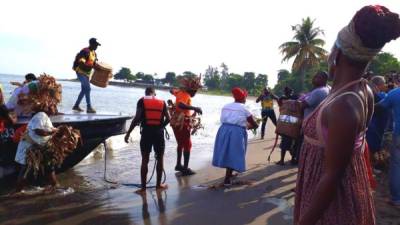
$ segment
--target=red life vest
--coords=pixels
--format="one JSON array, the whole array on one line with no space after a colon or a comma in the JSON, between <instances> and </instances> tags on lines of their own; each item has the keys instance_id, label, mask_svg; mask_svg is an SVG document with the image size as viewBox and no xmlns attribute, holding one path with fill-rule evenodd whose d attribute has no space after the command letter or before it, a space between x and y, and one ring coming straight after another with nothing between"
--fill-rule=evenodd
<instances>
[{"instance_id":1,"label":"red life vest","mask_svg":"<svg viewBox=\"0 0 400 225\"><path fill-rule=\"evenodd\" d=\"M164 101L162 100L157 99L153 96L147 96L143 97L143 98L145 117L145 124L151 126L160 126L163 114L162 114L164 107Z\"/></svg>"}]
</instances>

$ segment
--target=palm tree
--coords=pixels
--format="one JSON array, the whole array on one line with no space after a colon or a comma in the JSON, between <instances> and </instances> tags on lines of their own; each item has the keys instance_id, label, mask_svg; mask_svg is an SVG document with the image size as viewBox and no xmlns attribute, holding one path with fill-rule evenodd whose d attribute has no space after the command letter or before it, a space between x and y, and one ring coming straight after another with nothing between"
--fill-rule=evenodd
<instances>
[{"instance_id":1,"label":"palm tree","mask_svg":"<svg viewBox=\"0 0 400 225\"><path fill-rule=\"evenodd\" d=\"M306 19L302 19L302 23L292 26L292 31L293 30L295 34L292 41L286 42L282 44L279 48L284 57L283 56L282 62L287 61L294 57L292 68L292 73L299 73L300 79L300 86L302 91L304 84L304 77L306 71L314 66L319 65L320 61L326 59L327 51L323 48L325 41L317 37L324 34L323 30L318 27L313 27L315 20L311 20L308 16Z\"/></svg>"}]
</instances>

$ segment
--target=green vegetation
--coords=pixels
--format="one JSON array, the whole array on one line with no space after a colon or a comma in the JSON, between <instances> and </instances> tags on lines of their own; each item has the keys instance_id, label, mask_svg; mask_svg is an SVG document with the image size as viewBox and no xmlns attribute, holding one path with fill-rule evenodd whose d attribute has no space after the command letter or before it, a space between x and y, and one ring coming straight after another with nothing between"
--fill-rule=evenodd
<instances>
[{"instance_id":1,"label":"green vegetation","mask_svg":"<svg viewBox=\"0 0 400 225\"><path fill-rule=\"evenodd\" d=\"M258 95L261 91L268 83L268 76L264 74L259 74L257 75L253 72L245 72L243 75L234 73L229 73L228 66L223 62L220 67L221 68L209 66L206 70L204 77L204 83L208 90L212 92L221 93L225 93L229 94L232 88L237 87L245 88L251 95Z\"/></svg>"},{"instance_id":2,"label":"green vegetation","mask_svg":"<svg viewBox=\"0 0 400 225\"><path fill-rule=\"evenodd\" d=\"M129 82L133 81L137 79L136 76L135 76L132 74L130 69L125 67L122 67L119 72L114 75L114 79L119 80L124 80L125 82Z\"/></svg>"},{"instance_id":3,"label":"green vegetation","mask_svg":"<svg viewBox=\"0 0 400 225\"><path fill-rule=\"evenodd\" d=\"M268 78L266 74L259 74L257 75L253 72L246 72L242 75L228 72L228 66L222 62L220 68L209 66L206 71L203 77L203 82L205 89L207 92L218 95L230 95L231 88L237 87L246 88L249 94L258 95L265 86L267 86ZM129 68L123 67L114 75L114 79L129 82L139 81L151 84L157 85L161 84L168 85L172 87L176 87L180 84L179 80L188 76L194 76L197 75L190 71L186 71L179 75L174 72L167 72L164 79L155 79L153 75L142 73L144 72L138 72L134 76Z\"/></svg>"},{"instance_id":4,"label":"green vegetation","mask_svg":"<svg viewBox=\"0 0 400 225\"><path fill-rule=\"evenodd\" d=\"M299 89L302 90L304 89L304 83L307 73L314 67L318 65L322 61L326 59L327 51L322 47L325 45L325 41L317 37L323 34L323 30L318 27L314 27L315 20L311 20L308 16L306 19L302 19L302 23L292 26L292 30L294 31L294 36L292 40L288 42L283 43L279 48L284 57L283 57L282 61L287 61L294 58L292 66L292 70L293 74L299 76Z\"/></svg>"},{"instance_id":5,"label":"green vegetation","mask_svg":"<svg viewBox=\"0 0 400 225\"><path fill-rule=\"evenodd\" d=\"M279 48L283 56L282 62L293 60L291 71L282 69L277 72L278 81L273 90L275 94L282 95L283 88L287 86L293 88L296 94L311 90L312 86L311 80L315 73L328 70L327 61L327 51L323 48L325 41L319 37L324 34L322 29L314 26L315 21L307 17L299 24L292 26L294 34L292 40L282 44ZM268 76L265 74L256 74L253 72L247 72L240 74L230 72L228 67L224 62L218 67L209 66L206 70L203 76L203 83L206 88L203 93L218 95L230 95L230 90L234 87L246 88L250 95L258 95L268 83ZM123 67L119 72L114 75L115 79L127 82L139 81L157 85L163 84L173 87L179 86L179 80L187 76L194 76L195 74L190 71L186 71L179 75L174 72L167 72L164 79L155 79L156 74L152 75L139 72L133 75L129 68ZM391 54L386 52L382 52L373 60L367 69L376 75L386 75L395 71L400 72L400 61Z\"/></svg>"},{"instance_id":6,"label":"green vegetation","mask_svg":"<svg viewBox=\"0 0 400 225\"><path fill-rule=\"evenodd\" d=\"M318 27L313 27L315 21L308 18L302 20L302 23L291 27L295 34L293 38L294 41L285 42L279 47L283 56L283 61L287 61L293 58L294 59L291 71L285 70L279 70L277 75L278 81L273 90L276 95L281 95L285 86L293 88L296 93L300 93L308 91L312 89L312 78L317 71L328 71L327 60L327 51L322 48L326 42L318 37L319 35L323 34L323 30ZM382 52L372 61L367 70L372 72L375 75L387 75L395 71L400 72L400 61L391 54L390 53Z\"/></svg>"},{"instance_id":7,"label":"green vegetation","mask_svg":"<svg viewBox=\"0 0 400 225\"><path fill-rule=\"evenodd\" d=\"M399 61L393 54L385 52L382 52L376 56L374 60L370 63L369 68L368 70L372 72L377 75L385 75L393 71L395 71L400 72L400 63Z\"/></svg>"}]
</instances>

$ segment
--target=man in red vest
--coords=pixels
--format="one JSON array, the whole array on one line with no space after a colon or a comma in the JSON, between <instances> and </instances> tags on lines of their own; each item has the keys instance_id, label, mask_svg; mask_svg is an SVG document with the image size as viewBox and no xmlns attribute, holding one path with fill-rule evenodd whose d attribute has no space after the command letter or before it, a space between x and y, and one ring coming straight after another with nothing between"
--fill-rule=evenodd
<instances>
[{"instance_id":1,"label":"man in red vest","mask_svg":"<svg viewBox=\"0 0 400 225\"><path fill-rule=\"evenodd\" d=\"M152 148L154 148L157 166L156 167L157 178L156 185L156 190L162 190L167 188L167 184L161 184L161 180L163 171L163 159L165 147L164 133L164 129L170 121L170 117L165 102L155 97L155 91L153 87L148 87L145 91L145 96L138 101L137 105L136 114L125 137L125 142L128 143L130 135L135 127L140 124L141 128L141 136L140 145L142 158L141 171L141 189L135 192L139 194L145 194L146 189L148 166L149 158Z\"/></svg>"}]
</instances>

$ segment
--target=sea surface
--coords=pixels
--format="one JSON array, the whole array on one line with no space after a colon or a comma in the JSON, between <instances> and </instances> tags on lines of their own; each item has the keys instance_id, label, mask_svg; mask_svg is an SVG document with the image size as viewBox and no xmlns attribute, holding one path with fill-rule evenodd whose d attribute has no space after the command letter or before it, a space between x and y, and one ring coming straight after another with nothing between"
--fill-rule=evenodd
<instances>
[{"instance_id":1,"label":"sea surface","mask_svg":"<svg viewBox=\"0 0 400 225\"><path fill-rule=\"evenodd\" d=\"M170 216L175 210L187 207L186 201L191 199L184 199L182 193L195 194L190 192L193 179L201 179L201 174L189 177L182 177L174 171L176 160L176 143L172 130L168 127L170 139L166 141L164 164L166 179L169 189L161 193L150 189L145 196L139 196L133 193L138 187L131 185L140 183L140 169L141 159L139 146L140 134L138 128L133 131L131 137L131 143L127 144L123 141L124 136L122 135L112 137L107 140L106 149L102 144L76 166L57 176L62 187L52 194L43 194L43 188L35 187L28 188L23 195L18 197L8 195L14 188L15 180L9 180L0 184L0 224L55 224L59 225L82 224L157 224L164 225L179 217ZM191 154L190 167L196 171L211 166L211 161L215 137L220 124L220 111L224 105L233 101L232 97L224 97L199 94L192 99L193 105L201 107L203 111L202 122L205 128L192 137L193 147ZM137 102L144 94L144 89L127 87L109 86L105 88L92 87L92 103L98 113L108 113L124 114L133 116ZM80 83L68 81L59 81L63 86L62 101L59 108L61 112L69 113L80 91ZM24 81L24 76L0 75L0 82L5 90L6 100L14 89L9 81ZM253 100L249 100L247 106L254 114L259 115L259 106ZM174 99L167 91L157 91L157 96L165 100ZM150 159L148 179L153 171L154 160ZM153 178L148 185L155 185L155 178ZM83 100L81 107L85 109L85 100ZM254 138L253 134L249 131L249 138Z\"/></svg>"},{"instance_id":2,"label":"sea surface","mask_svg":"<svg viewBox=\"0 0 400 225\"><path fill-rule=\"evenodd\" d=\"M192 105L201 107L203 111L203 115L201 118L204 129L198 131L196 135L192 137L193 147L190 165L196 169L201 167L211 159L215 137L220 124L219 119L221 110L224 105L233 101L232 97L198 94L192 100ZM117 182L134 183L139 183L139 171L141 159L139 145L140 135L138 126L132 133L131 143L127 144L123 141L123 135L112 137L107 140L107 178ZM133 116L136 109L136 103L144 94L144 89L129 87L108 86L107 88L100 88L92 85L92 90L91 94L92 104L98 113L113 113L129 115ZM74 180L78 174L80 178L84 179L84 183L90 186L99 186L103 185L104 165L104 147L102 144L80 163L67 173L62 175L62 179ZM73 105L80 91L80 83L71 81L58 81L62 86L62 101L59 107L60 111L66 113L70 112ZM168 126L168 131L171 137L166 141L165 162L166 170L172 170L176 162L176 142L171 128ZM0 75L0 82L5 90L6 102L15 87L10 84L10 81L14 81L23 82L24 76L8 75ZM175 98L168 91L157 90L157 97L166 100ZM249 100L246 105L255 115L259 115L259 106L253 101ZM86 105L84 98L81 104L81 108L85 109ZM153 162L149 163L149 171L151 172ZM253 138L255 135L249 132L249 137ZM169 173L174 171L165 171ZM128 128L130 120L127 125Z\"/></svg>"}]
</instances>

